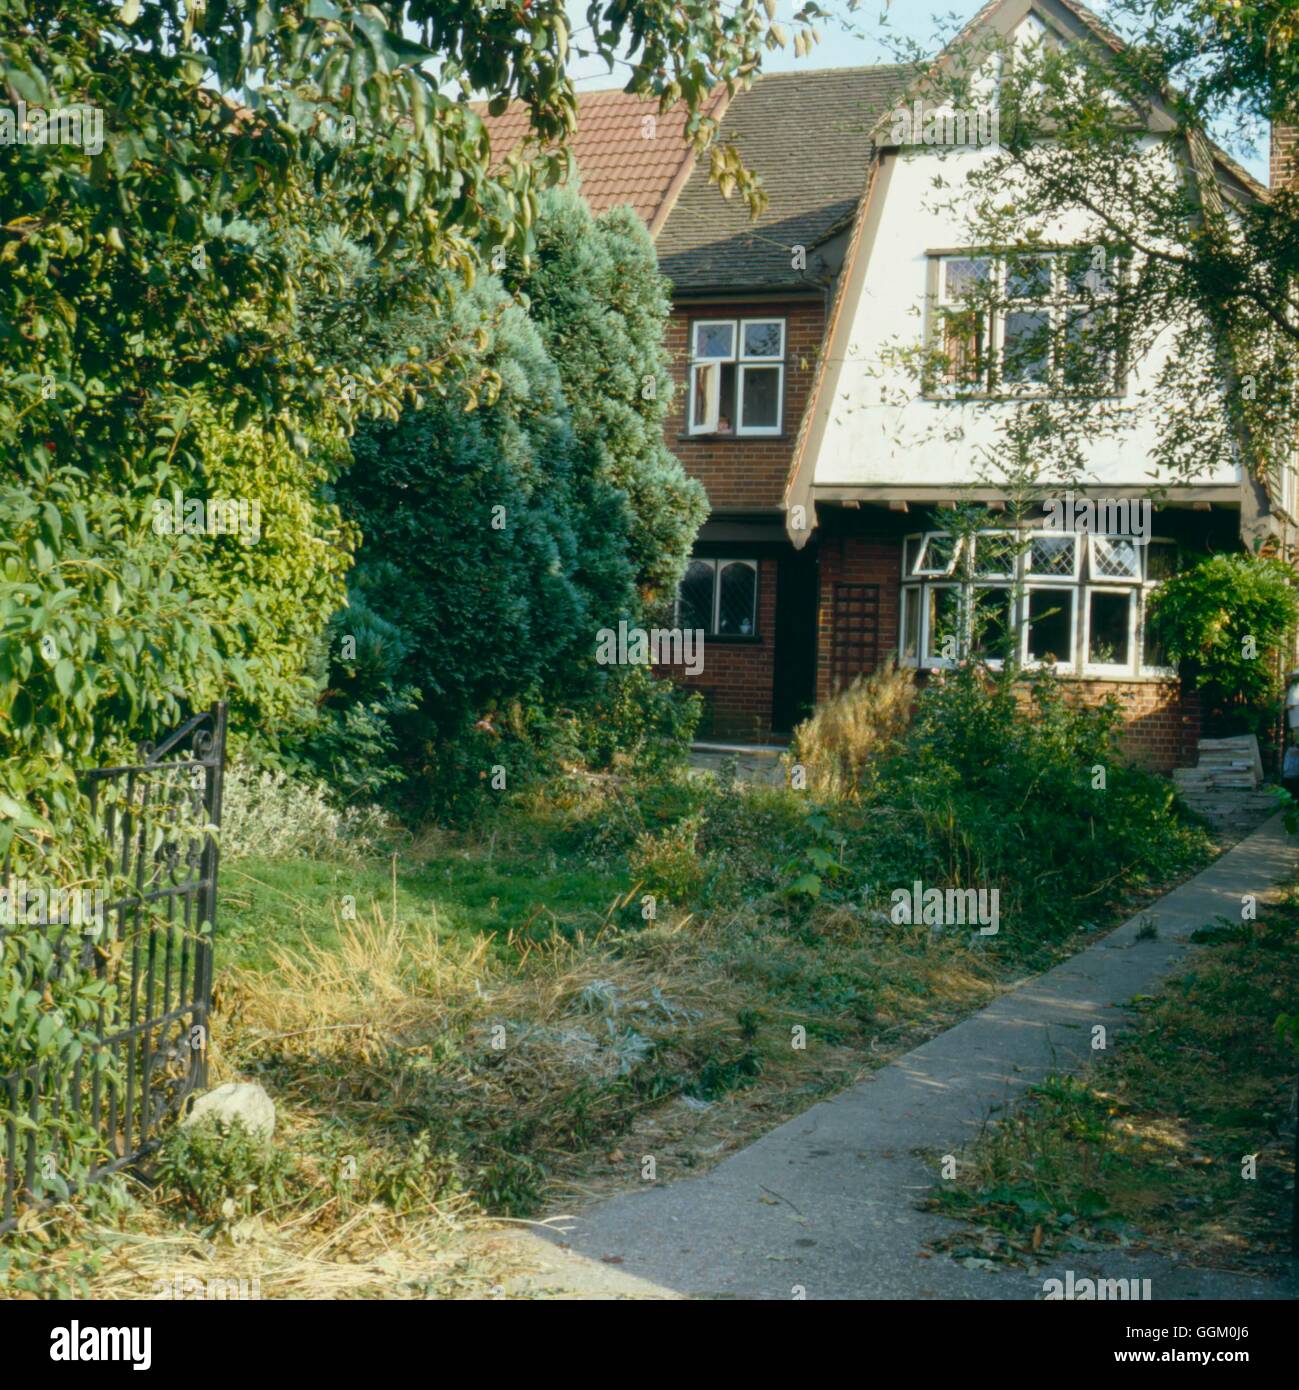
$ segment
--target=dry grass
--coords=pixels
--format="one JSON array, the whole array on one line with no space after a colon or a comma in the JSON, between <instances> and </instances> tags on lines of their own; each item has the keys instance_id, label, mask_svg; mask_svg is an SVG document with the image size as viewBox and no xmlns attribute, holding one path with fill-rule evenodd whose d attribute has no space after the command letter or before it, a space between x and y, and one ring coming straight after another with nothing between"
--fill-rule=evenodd
<instances>
[{"instance_id":1,"label":"dry grass","mask_svg":"<svg viewBox=\"0 0 1299 1390\"><path fill-rule=\"evenodd\" d=\"M832 798L854 798L860 793L872 763L903 735L910 722L916 697L915 672L889 663L866 677L857 677L850 686L819 707L814 714L794 731L792 756L807 769L809 789L817 796Z\"/></svg>"}]
</instances>

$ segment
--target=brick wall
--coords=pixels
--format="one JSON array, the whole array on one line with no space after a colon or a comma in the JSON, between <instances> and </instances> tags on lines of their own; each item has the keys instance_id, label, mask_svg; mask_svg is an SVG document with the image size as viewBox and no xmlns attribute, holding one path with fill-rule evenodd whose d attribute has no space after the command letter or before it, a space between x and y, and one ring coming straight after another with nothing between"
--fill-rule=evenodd
<instances>
[{"instance_id":1,"label":"brick wall","mask_svg":"<svg viewBox=\"0 0 1299 1390\"><path fill-rule=\"evenodd\" d=\"M665 424L665 441L689 473L705 485L712 509L765 508L780 505L794 444L808 396L824 329L824 307L821 301L772 301L763 303L676 306L666 336L677 388L673 410ZM702 318L741 318L745 317L784 317L786 321L786 353L782 435L770 437L736 436L688 437L688 364L691 320Z\"/></svg>"},{"instance_id":2,"label":"brick wall","mask_svg":"<svg viewBox=\"0 0 1299 1390\"><path fill-rule=\"evenodd\" d=\"M765 739L770 733L772 714L777 563L773 557L759 557L757 641L709 641L705 643L703 670L698 676L688 676L678 668L658 671L705 695L705 719L699 730L699 737L752 741Z\"/></svg>"},{"instance_id":3,"label":"brick wall","mask_svg":"<svg viewBox=\"0 0 1299 1390\"><path fill-rule=\"evenodd\" d=\"M866 665L868 670L897 652L901 577L901 535L867 530L860 534L826 535L821 543L819 599L817 617L817 663L816 696L818 703L829 698L835 685L834 608L836 584L865 584L878 586L878 622L876 634L876 662Z\"/></svg>"},{"instance_id":4,"label":"brick wall","mask_svg":"<svg viewBox=\"0 0 1299 1390\"><path fill-rule=\"evenodd\" d=\"M1270 135L1270 184L1272 188L1293 187L1299 179L1299 127L1283 125L1273 125Z\"/></svg>"},{"instance_id":5,"label":"brick wall","mask_svg":"<svg viewBox=\"0 0 1299 1390\"><path fill-rule=\"evenodd\" d=\"M1110 695L1117 699L1125 715L1120 747L1131 760L1153 771L1166 773L1177 767L1193 767L1197 764L1201 714L1198 693L1190 689L1183 690L1177 680L1127 682L1078 680L1069 682L1070 691L1082 702L1097 705Z\"/></svg>"}]
</instances>

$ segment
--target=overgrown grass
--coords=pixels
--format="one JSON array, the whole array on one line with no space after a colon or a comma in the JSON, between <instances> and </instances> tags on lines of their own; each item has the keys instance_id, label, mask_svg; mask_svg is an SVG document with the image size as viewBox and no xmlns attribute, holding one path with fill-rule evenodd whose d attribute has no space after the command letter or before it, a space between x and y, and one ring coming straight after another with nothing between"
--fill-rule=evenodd
<instances>
[{"instance_id":1,"label":"overgrown grass","mask_svg":"<svg viewBox=\"0 0 1299 1390\"><path fill-rule=\"evenodd\" d=\"M1293 1164L1293 1104L1299 1055L1276 1031L1276 1020L1299 995L1299 897L1293 896L1257 923L1216 926L1195 934L1202 947L1190 966L1153 997L1138 1001L1139 1018L1116 1052L1077 1076L1051 1076L1016 1113L994 1125L962 1158L958 1180L941 1188L934 1207L971 1223L945 1245L962 1253L1028 1264L1050 1252L1095 1242L1153 1246L1188 1262L1250 1270L1288 1250ZM1245 1176L1252 1155L1255 1176Z\"/></svg>"},{"instance_id":2,"label":"overgrown grass","mask_svg":"<svg viewBox=\"0 0 1299 1390\"><path fill-rule=\"evenodd\" d=\"M1207 842L1178 818L1167 787L1116 766L1102 795L1087 780L1104 728L1053 709L1023 717L1010 701L962 686L939 692L902 749L848 799L813 802L806 792L738 786L724 778L563 776L514 798L467 833L437 831L396 842L395 854L368 856L332 830L300 857L235 855L223 863L212 1079L260 1080L280 1107L276 1144L289 1158L270 1209L231 1218L170 1178L126 1225L189 1252L225 1249L240 1271L263 1270L263 1295L310 1296L312 1262L321 1265L320 1296L359 1296L383 1285L337 1269L401 1251L389 1286L422 1295L415 1244L438 1244L480 1216L537 1216L564 1190L638 1186L646 1153L655 1156L657 1182L679 1177L956 1021L1015 981L1074 950L1079 935L1127 914L1134 893L1156 893L1201 860ZM990 884L1003 890L1000 933L895 924L888 909L892 889L928 884ZM296 834L291 806L268 803L262 810L275 833ZM1059 804L1065 826L1042 828L1043 808ZM100 1276L115 1293L134 1290L120 1271Z\"/></svg>"}]
</instances>

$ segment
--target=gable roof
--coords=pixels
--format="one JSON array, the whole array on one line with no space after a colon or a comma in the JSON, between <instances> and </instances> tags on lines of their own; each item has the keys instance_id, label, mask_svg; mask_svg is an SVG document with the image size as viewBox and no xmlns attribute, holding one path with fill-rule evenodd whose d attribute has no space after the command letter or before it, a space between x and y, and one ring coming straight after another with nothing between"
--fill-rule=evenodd
<instances>
[{"instance_id":1,"label":"gable roof","mask_svg":"<svg viewBox=\"0 0 1299 1390\"><path fill-rule=\"evenodd\" d=\"M689 175L694 153L686 143L687 111L681 103L660 114L657 99L637 97L616 89L579 92L577 129L567 144L579 169L581 193L597 215L619 205L631 205L655 235L661 226L677 191ZM499 116L488 115L484 105L479 111L489 132L494 158L537 147L531 135L526 104L515 101ZM725 91L719 88L707 109L715 116L724 107Z\"/></svg>"},{"instance_id":2,"label":"gable roof","mask_svg":"<svg viewBox=\"0 0 1299 1390\"><path fill-rule=\"evenodd\" d=\"M909 66L882 66L766 74L732 100L719 129L719 138L733 140L746 166L761 176L769 204L755 223L741 197L724 198L708 177L708 156L698 158L656 241L661 269L678 291L782 289L824 285L813 254L814 247L849 226L863 191L873 156L871 130L916 74ZM806 247L807 270L792 269L792 247Z\"/></svg>"},{"instance_id":3,"label":"gable roof","mask_svg":"<svg viewBox=\"0 0 1299 1390\"><path fill-rule=\"evenodd\" d=\"M734 140L746 165L761 177L769 204L755 224L743 198L724 198L709 178L709 156L697 156L685 142L686 114L680 105L660 115L657 102L612 89L579 93L577 130L569 144L579 170L581 192L596 213L629 203L656 237L661 269L678 290L774 290L823 285L813 250L831 235L850 226L865 183L873 152L870 131L915 76L914 69L897 65L764 74L727 104L724 90L719 89L709 113L720 119L719 139ZM530 132L526 107L517 101L498 117L482 113L496 156L527 149ZM792 247L806 247L808 270L792 270ZM653 116L653 138L645 138L645 118Z\"/></svg>"},{"instance_id":4,"label":"gable roof","mask_svg":"<svg viewBox=\"0 0 1299 1390\"><path fill-rule=\"evenodd\" d=\"M873 235L871 224L877 220L888 170L879 178L879 166L873 163L854 212L849 243L830 309L824 338L792 453L782 500L787 519L787 533L796 548L803 548L817 522L811 484L816 454L820 446L839 363L843 360L851 317L846 306L859 295ZM904 104L924 91L935 71L952 63L986 26L1005 34L1031 12L1068 30L1070 19L1083 32L1117 52L1125 48L1124 42L1079 0L989 0L938 56L927 73L919 74L897 99ZM1212 186L1215 193L1232 186L1248 197L1269 197L1269 191L1208 138L1202 135L1190 140L1192 162L1202 186ZM870 132L871 143L880 154L884 142L878 139L888 113L885 107ZM793 525L794 508L801 509L801 525ZM1169 130L1174 122L1162 117Z\"/></svg>"}]
</instances>

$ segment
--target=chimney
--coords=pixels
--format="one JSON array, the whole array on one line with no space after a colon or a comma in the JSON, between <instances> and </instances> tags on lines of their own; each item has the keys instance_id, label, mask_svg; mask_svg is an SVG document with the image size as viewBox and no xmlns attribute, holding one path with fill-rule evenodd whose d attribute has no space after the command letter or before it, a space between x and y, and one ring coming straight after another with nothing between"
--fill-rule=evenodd
<instances>
[{"instance_id":1,"label":"chimney","mask_svg":"<svg viewBox=\"0 0 1299 1390\"><path fill-rule=\"evenodd\" d=\"M1273 123L1270 129L1270 187L1275 190L1281 188L1295 188L1299 183L1299 126Z\"/></svg>"}]
</instances>

